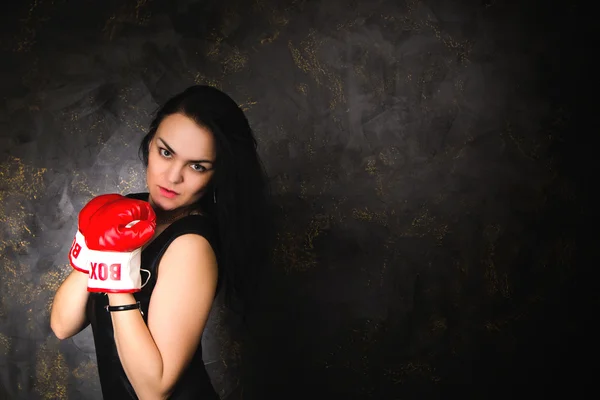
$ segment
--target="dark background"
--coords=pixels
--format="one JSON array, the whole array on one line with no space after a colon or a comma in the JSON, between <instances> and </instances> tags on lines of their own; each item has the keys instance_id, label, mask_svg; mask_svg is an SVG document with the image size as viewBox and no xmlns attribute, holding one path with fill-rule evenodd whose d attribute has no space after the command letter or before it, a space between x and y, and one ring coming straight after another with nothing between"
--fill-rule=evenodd
<instances>
[{"instance_id":1,"label":"dark background","mask_svg":"<svg viewBox=\"0 0 600 400\"><path fill-rule=\"evenodd\" d=\"M258 304L245 330L217 302L203 341L206 365L222 398L349 398L372 399L433 398L450 391L484 399L531 389L539 395L563 386L572 394L592 379L597 348L591 327L596 310L595 280L586 267L597 265L590 196L596 152L589 139L597 133L593 71L588 63L593 13L578 2L289 0L194 1L38 0L3 3L0 23L0 254L0 399L100 399L94 352L90 329L61 343L50 332L48 318L53 293L70 270L67 259L79 209L94 195L116 191L124 193L144 190L144 172L136 149L158 104L193 83L213 84L231 95L244 108L256 133L277 205L278 235L271 266L265 268Z\"/></svg>"}]
</instances>

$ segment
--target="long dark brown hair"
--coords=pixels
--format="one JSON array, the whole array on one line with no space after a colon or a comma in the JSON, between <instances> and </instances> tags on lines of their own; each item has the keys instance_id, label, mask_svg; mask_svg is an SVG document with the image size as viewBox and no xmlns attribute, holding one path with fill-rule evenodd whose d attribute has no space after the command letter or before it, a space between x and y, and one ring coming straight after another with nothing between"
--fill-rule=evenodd
<instances>
[{"instance_id":1,"label":"long dark brown hair","mask_svg":"<svg viewBox=\"0 0 600 400\"><path fill-rule=\"evenodd\" d=\"M252 305L253 290L260 271L269 260L270 248L272 236L272 218L269 186L265 171L257 151L257 144L254 134L244 113L230 97L214 87L199 85L191 87L169 99L156 113L148 132L140 144L139 153L145 165L148 165L149 145L163 119L172 114L179 113L191 118L199 125L211 131L214 136L216 145L216 154L215 171L204 196L199 200L197 206L215 221L219 235L219 248L217 253L221 283L224 287L226 304L236 312L242 312Z\"/></svg>"}]
</instances>

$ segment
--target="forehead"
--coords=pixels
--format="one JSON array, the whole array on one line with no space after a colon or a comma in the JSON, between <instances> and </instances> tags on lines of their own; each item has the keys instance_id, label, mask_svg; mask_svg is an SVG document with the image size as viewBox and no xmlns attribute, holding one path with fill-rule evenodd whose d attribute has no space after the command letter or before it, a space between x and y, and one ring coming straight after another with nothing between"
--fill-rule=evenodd
<instances>
[{"instance_id":1,"label":"forehead","mask_svg":"<svg viewBox=\"0 0 600 400\"><path fill-rule=\"evenodd\" d=\"M193 160L205 159L209 160L213 160L215 155L215 148L214 137L211 131L199 125L192 119L182 114L173 114L164 118L158 127L156 134L156 139L162 139L176 153L177 157ZM159 140L156 144L162 144Z\"/></svg>"}]
</instances>

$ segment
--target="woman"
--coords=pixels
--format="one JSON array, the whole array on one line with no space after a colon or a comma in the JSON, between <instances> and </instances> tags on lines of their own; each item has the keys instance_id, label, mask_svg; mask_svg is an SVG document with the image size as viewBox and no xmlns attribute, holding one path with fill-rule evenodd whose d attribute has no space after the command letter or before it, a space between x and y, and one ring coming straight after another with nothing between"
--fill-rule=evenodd
<instances>
[{"instance_id":1,"label":"woman","mask_svg":"<svg viewBox=\"0 0 600 400\"><path fill-rule=\"evenodd\" d=\"M100 381L104 398L109 399L218 399L204 367L200 341L213 301L222 286L225 291L226 305L245 305L250 299L251 282L267 258L269 225L268 188L264 171L256 150L256 142L246 117L232 99L217 89L206 86L193 86L170 99L158 112L140 146L140 154L146 167L148 193L132 194L126 197L149 202L156 217L155 231L141 249L141 265L143 286L132 293L90 293L89 282L92 272L75 270L68 276L56 293L51 312L51 328L58 338L65 339L75 335L91 323L95 342Z\"/></svg>"}]
</instances>

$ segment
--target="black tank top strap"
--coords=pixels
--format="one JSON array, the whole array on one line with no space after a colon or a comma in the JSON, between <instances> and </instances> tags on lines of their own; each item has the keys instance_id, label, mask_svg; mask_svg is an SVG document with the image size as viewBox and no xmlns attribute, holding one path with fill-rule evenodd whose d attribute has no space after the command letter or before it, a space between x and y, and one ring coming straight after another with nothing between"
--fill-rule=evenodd
<instances>
[{"instance_id":1,"label":"black tank top strap","mask_svg":"<svg viewBox=\"0 0 600 400\"><path fill-rule=\"evenodd\" d=\"M218 251L218 241L216 229L211 218L203 215L188 215L174 222L165 229L155 240L151 242L145 250L149 253L155 253L158 260L162 256L170 244L178 237L187 234L197 234L204 237L211 245L216 254Z\"/></svg>"}]
</instances>

